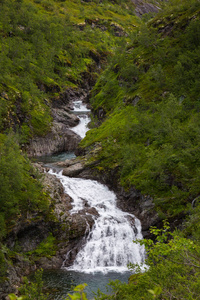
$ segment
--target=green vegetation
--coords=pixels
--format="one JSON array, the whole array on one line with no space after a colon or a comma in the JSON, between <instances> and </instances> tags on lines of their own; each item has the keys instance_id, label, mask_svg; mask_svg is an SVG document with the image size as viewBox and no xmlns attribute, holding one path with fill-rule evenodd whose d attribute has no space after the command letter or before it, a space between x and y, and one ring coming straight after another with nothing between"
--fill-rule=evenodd
<instances>
[{"instance_id":1,"label":"green vegetation","mask_svg":"<svg viewBox=\"0 0 200 300\"><path fill-rule=\"evenodd\" d=\"M92 129L80 145L91 153L90 161L96 161L95 168L103 172L116 171L121 185L127 190L134 185L142 194L152 196L159 214L164 219L190 214L181 231L168 232L168 223L161 229L152 228L152 232L155 236L155 241L143 240L148 255L146 263L149 267L144 274L137 266L131 266L136 273L130 278L129 284L112 282L113 294L108 296L99 292L95 299L131 300L136 299L199 299L200 289L200 209L198 205L200 192L200 123L199 119L200 103L200 2L196 0L170 0L162 4L163 9L154 19L144 16L143 21L134 16L132 3L128 0L103 1L59 0L1 0L0 5L0 197L0 277L4 281L9 257L2 242L20 218L29 216L36 211L38 216L48 214L49 207L48 196L44 192L38 175L20 149L21 145L28 142L35 135L44 136L52 126L51 105L56 103L67 88L77 88L84 85L85 78L89 76L97 81L92 92L91 103L94 115ZM55 238L51 235L36 248L27 254L35 260L44 255L53 255L56 250ZM30 284L25 280L20 299L46 299L42 292L42 284ZM76 288L74 295L68 295L72 299L86 299L83 284ZM195 206L191 212L191 203L195 198ZM38 273L36 281L41 282L41 274ZM16 295L10 295L10 299L17 299Z\"/></svg>"},{"instance_id":2,"label":"green vegetation","mask_svg":"<svg viewBox=\"0 0 200 300\"><path fill-rule=\"evenodd\" d=\"M28 214L34 211L43 211L48 209L48 199L46 194L42 192L42 185L39 180L39 176L33 168L27 158L21 154L21 151L12 134L6 136L1 134L0 137L0 164L1 168L0 177L0 203L1 209L0 214L1 230L0 234L1 234L0 238L4 237L9 230L14 226L20 217L24 214Z\"/></svg>"},{"instance_id":3,"label":"green vegetation","mask_svg":"<svg viewBox=\"0 0 200 300\"><path fill-rule=\"evenodd\" d=\"M166 222L163 229L152 228L151 231L154 235L157 241L147 240L138 241L138 243L145 245L148 257L146 260L148 267L145 272L142 272L138 266L130 266L137 272L129 278L129 284L123 284L118 281L109 283L113 290L113 294L108 296L103 294L100 292L96 299L101 300L126 300L143 299L147 300L152 299L199 299L200 287L200 253L199 234L197 238L189 239L184 237L184 232L178 232L170 233L168 224ZM187 225L188 227L190 225L191 219Z\"/></svg>"},{"instance_id":4,"label":"green vegetation","mask_svg":"<svg viewBox=\"0 0 200 300\"><path fill-rule=\"evenodd\" d=\"M0 78L0 131L10 128L20 132L22 143L28 142L33 135L44 135L49 130L51 123L49 104L58 100L67 87L76 87L84 81L83 73L88 72L95 76L97 62L103 64L108 54L112 53L119 39L118 35L126 36L126 31L132 30L141 21L132 14L133 6L130 1L119 5L108 1L101 3L97 1L87 3L79 0L72 1L36 0L5 0L0 2L0 67L1 71Z\"/></svg>"},{"instance_id":5,"label":"green vegetation","mask_svg":"<svg viewBox=\"0 0 200 300\"><path fill-rule=\"evenodd\" d=\"M43 191L43 187L39 175L30 163L29 161L22 153L14 135L10 132L8 135L0 134L0 228L0 282L6 280L5 274L9 256L3 245L3 239L5 242L6 235L17 225L18 221L28 218L31 218L32 213L37 212L37 216L44 216L49 210L49 202L48 195Z\"/></svg>"},{"instance_id":6,"label":"green vegetation","mask_svg":"<svg viewBox=\"0 0 200 300\"><path fill-rule=\"evenodd\" d=\"M43 256L47 257L48 258L56 254L57 247L56 246L56 239L51 233L45 240L41 242L35 250L27 252L26 255L31 256L31 259L37 260L37 259L42 257Z\"/></svg>"},{"instance_id":7,"label":"green vegetation","mask_svg":"<svg viewBox=\"0 0 200 300\"><path fill-rule=\"evenodd\" d=\"M117 44L129 39L127 34L142 22L133 13L134 7L130 1L94 1L90 2L77 0L56 1L52 0L1 0L0 5L0 134L0 250L0 275L2 280L6 280L5 275L7 264L12 263L6 253L4 253L6 236L13 230L19 220L31 220L32 213L44 218L49 214L49 205L48 196L44 193L40 178L26 157L20 149L34 136L42 136L48 133L52 123L51 106L56 104L63 95L67 88L77 89L83 86L87 77L96 78L99 71L105 66L107 57L113 53ZM53 237L49 237L36 250L29 254L30 259L45 255L48 245L53 246L48 255L55 253L56 248Z\"/></svg>"},{"instance_id":8,"label":"green vegetation","mask_svg":"<svg viewBox=\"0 0 200 300\"><path fill-rule=\"evenodd\" d=\"M93 90L93 95L91 101L95 116L99 110L103 111L102 124L97 128L92 129L82 143L82 147L98 147L94 160L100 161L97 166L98 170L108 171L115 168L118 172L121 184L127 189L133 185L140 191L153 197L158 211L163 218L172 217L188 210L188 206L200 193L199 184L200 180L199 165L199 101L200 31L200 1L180 1L170 1L166 8L152 20L142 26L131 35L131 40L125 47L119 47L106 69L99 78Z\"/></svg>"},{"instance_id":9,"label":"green vegetation","mask_svg":"<svg viewBox=\"0 0 200 300\"><path fill-rule=\"evenodd\" d=\"M48 295L45 295L43 292L43 284L42 277L43 271L42 269L35 272L34 281L30 282L26 277L23 278L24 282L22 286L20 287L19 291L22 296L17 297L15 294L9 294L9 296L10 300L46 300L48 299Z\"/></svg>"}]
</instances>

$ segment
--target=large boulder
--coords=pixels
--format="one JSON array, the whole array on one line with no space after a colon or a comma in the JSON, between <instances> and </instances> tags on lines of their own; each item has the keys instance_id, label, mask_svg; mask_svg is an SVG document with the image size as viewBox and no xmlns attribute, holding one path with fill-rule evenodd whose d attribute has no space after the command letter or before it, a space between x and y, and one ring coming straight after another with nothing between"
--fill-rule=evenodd
<instances>
[{"instance_id":1,"label":"large boulder","mask_svg":"<svg viewBox=\"0 0 200 300\"><path fill-rule=\"evenodd\" d=\"M81 138L75 133L68 129L66 125L54 121L50 132L44 137L34 137L30 142L27 149L27 153L29 157L40 156L49 155L60 152L71 151L75 150L78 146L78 145L81 140Z\"/></svg>"}]
</instances>

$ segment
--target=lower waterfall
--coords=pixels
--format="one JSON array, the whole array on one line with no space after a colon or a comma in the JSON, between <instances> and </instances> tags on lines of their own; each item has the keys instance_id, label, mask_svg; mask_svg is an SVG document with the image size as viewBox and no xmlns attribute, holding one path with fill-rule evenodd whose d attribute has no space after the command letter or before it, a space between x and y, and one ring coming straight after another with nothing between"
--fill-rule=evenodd
<instances>
[{"instance_id":1,"label":"lower waterfall","mask_svg":"<svg viewBox=\"0 0 200 300\"><path fill-rule=\"evenodd\" d=\"M95 221L92 231L89 234L87 238L86 243L77 255L73 265L66 269L71 270L85 272L95 272L100 271L106 273L110 271L123 272L128 270L127 265L129 263L133 263L142 264L144 260L144 248L137 244L133 243L133 240L140 239L142 238L140 221L133 215L122 211L116 206L116 195L104 185L101 184L96 181L77 178L64 177L61 172L57 174L52 171L50 172L57 176L61 181L65 189L65 191L73 200L71 214L76 213L83 209L85 205L96 209L98 216Z\"/></svg>"},{"instance_id":2,"label":"lower waterfall","mask_svg":"<svg viewBox=\"0 0 200 300\"><path fill-rule=\"evenodd\" d=\"M62 175L62 171L56 172L50 170L49 172L59 178L63 185L66 193L73 199L72 205L71 214L77 213L87 207L91 207L93 212L95 211L93 228L86 237L84 244L78 253L72 265L68 266L67 260L70 253L66 253L66 257L61 270L46 271L44 277L46 285L57 290L53 298L55 300L62 300L71 290L71 285L77 285L85 282L89 285L85 289L88 299L94 299L93 294L99 289L103 292L108 292L108 287L106 287L109 281L118 279L127 282L130 275L127 265L129 263L138 264L143 267L145 255L145 251L144 247L132 242L142 238L140 221L132 214L121 211L116 204L116 195L104 185L97 182L97 181L78 178L73 178ZM80 101L75 101L73 113L77 114L80 120L79 124L75 127L70 129L84 138L88 129L87 125L91 121L88 114L90 110Z\"/></svg>"}]
</instances>

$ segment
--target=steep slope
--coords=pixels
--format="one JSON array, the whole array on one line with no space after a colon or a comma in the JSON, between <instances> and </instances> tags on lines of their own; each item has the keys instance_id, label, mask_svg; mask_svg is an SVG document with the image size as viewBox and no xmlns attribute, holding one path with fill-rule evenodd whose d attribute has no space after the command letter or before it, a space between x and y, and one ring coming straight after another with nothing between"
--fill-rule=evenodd
<instances>
[{"instance_id":1,"label":"steep slope","mask_svg":"<svg viewBox=\"0 0 200 300\"><path fill-rule=\"evenodd\" d=\"M0 111L1 119L0 125L1 131L11 128L20 132L22 143L26 142L34 135L43 135L48 132L51 121L50 106L66 96L62 93L69 87L80 87L87 79L95 82L95 72L105 63L107 55L112 53L119 38L127 35L126 31L134 29L140 22L133 14L134 7L129 1L120 5L107 1L100 3L96 2L72 1L35 1L29 0L16 2L12 0L1 1L0 18L1 58L0 99L1 107Z\"/></svg>"},{"instance_id":2,"label":"steep slope","mask_svg":"<svg viewBox=\"0 0 200 300\"><path fill-rule=\"evenodd\" d=\"M94 125L101 123L99 127L92 129L82 143L82 147L96 147L97 168L104 171L115 170L122 185L127 189L134 186L145 195L149 195L154 198L154 202L161 217L171 217L186 212L192 201L200 195L199 182L200 178L199 169L199 70L200 58L199 54L200 38L199 27L200 6L198 1L187 2L183 0L179 6L173 3L146 25L142 25L131 37L131 41L125 47L121 47L112 58L109 65L99 78L93 90L91 102L94 114Z\"/></svg>"},{"instance_id":3,"label":"steep slope","mask_svg":"<svg viewBox=\"0 0 200 300\"><path fill-rule=\"evenodd\" d=\"M57 232L63 233L63 228L68 227L67 235L63 235L63 242L66 246L69 239L74 237L69 228L68 217L66 222L59 216L61 210L66 208L65 197L61 194L61 200L57 201L57 192L52 193L44 188L39 174L32 166L26 157L25 148L29 142L29 155L42 154L49 147L51 152L65 150L57 144L53 147L53 139L63 139L65 144L69 144L68 139L70 133L65 129L78 121L70 116L66 107L66 111L60 111L61 106L70 106L70 100L80 96L86 100L88 93L95 82L99 74L106 66L108 57L113 55L117 46L130 40L129 35L142 21L134 14L135 7L131 1L83 1L25 0L21 1L9 0L2 0L0 5L0 146L0 253L0 292L5 296L7 291L15 291L15 283L19 283L21 274L35 268L35 261L46 255L45 251L50 247L49 257L55 254L60 236ZM77 216L80 227L72 230L79 236L84 234L85 230L83 217ZM41 139L44 143L44 148L35 151L34 145ZM63 121L68 123L65 127L59 126ZM57 205L55 210L55 200Z\"/></svg>"}]
</instances>

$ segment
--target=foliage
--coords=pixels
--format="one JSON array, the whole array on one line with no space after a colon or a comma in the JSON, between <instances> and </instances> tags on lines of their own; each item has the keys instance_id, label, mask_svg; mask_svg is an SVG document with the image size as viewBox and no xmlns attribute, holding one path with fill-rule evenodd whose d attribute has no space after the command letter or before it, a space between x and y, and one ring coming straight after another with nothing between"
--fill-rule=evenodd
<instances>
[{"instance_id":1,"label":"foliage","mask_svg":"<svg viewBox=\"0 0 200 300\"><path fill-rule=\"evenodd\" d=\"M22 153L17 143L15 138L12 133L11 133L6 136L1 134L0 137L0 207L0 219L1 225L0 238L4 237L9 227L14 225L19 217L24 213L28 214L34 211L44 211L48 209L48 200L47 195L43 192L43 188L41 183L36 172L31 165L26 157Z\"/></svg>"},{"instance_id":2,"label":"foliage","mask_svg":"<svg viewBox=\"0 0 200 300\"><path fill-rule=\"evenodd\" d=\"M87 285L86 283L82 284L81 284L77 286L74 288L74 292L73 295L68 294L68 298L67 296L66 300L72 299L70 300L87 300L86 293L85 295L84 290Z\"/></svg>"},{"instance_id":3,"label":"foliage","mask_svg":"<svg viewBox=\"0 0 200 300\"><path fill-rule=\"evenodd\" d=\"M107 172L111 169L116 169L122 185L127 189L133 185L144 194L151 195L154 199L158 212L166 217L171 217L188 211L188 204L199 195L199 138L199 69L200 61L199 50L200 42L199 27L200 21L199 17L200 5L199 1L188 2L184 1L170 1L164 10L153 19L131 34L131 40L126 47L119 47L110 61L108 66L100 76L92 92L91 102L95 116L99 115L99 111L103 112L100 126L91 130L82 142L82 147L94 147L99 144L101 145L96 152L96 167Z\"/></svg>"},{"instance_id":4,"label":"foliage","mask_svg":"<svg viewBox=\"0 0 200 300\"><path fill-rule=\"evenodd\" d=\"M83 1L25 0L21 1L5 0L0 2L0 67L1 71L0 78L0 128L1 132L11 127L16 131L19 130L21 137L21 143L26 143L34 135L43 135L47 133L51 125L50 106L51 102L56 102L64 90L68 87L76 87L85 81L82 74L91 72L95 77L96 69L95 65L101 63L101 67L105 62L106 56L112 52L119 39L116 35L115 30L129 31L133 29L132 24L137 25L141 22L132 13L134 8L131 2L115 4L105 0L100 5L98 1L88 3Z\"/></svg>"},{"instance_id":5,"label":"foliage","mask_svg":"<svg viewBox=\"0 0 200 300\"><path fill-rule=\"evenodd\" d=\"M145 239L137 242L145 246L147 253L146 263L148 266L145 273L142 272L138 266L131 266L137 272L129 278L129 284L125 284L118 282L110 282L114 292L110 295L105 295L99 292L99 295L95 298L100 300L107 299L123 300L136 299L199 299L200 275L200 245L195 240L185 238L180 232L169 233L169 223L165 223L163 229L159 229L152 227L151 231L154 235L156 240L154 241Z\"/></svg>"},{"instance_id":6,"label":"foliage","mask_svg":"<svg viewBox=\"0 0 200 300\"><path fill-rule=\"evenodd\" d=\"M20 294L23 296L18 297L13 294L10 294L9 296L10 300L46 300L48 297L48 295L44 295L44 294L42 291L43 285L42 276L43 270L41 269L35 272L35 280L31 282L30 282L25 276L23 285L19 288Z\"/></svg>"},{"instance_id":7,"label":"foliage","mask_svg":"<svg viewBox=\"0 0 200 300\"><path fill-rule=\"evenodd\" d=\"M51 257L51 256L56 254L56 249L57 251L56 243L55 245L56 238L50 233L48 237L38 245L38 246L35 250L27 252L27 255L30 255L34 257L35 259L40 258L43 256L47 257Z\"/></svg>"}]
</instances>

